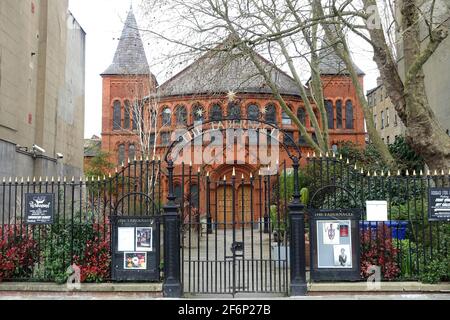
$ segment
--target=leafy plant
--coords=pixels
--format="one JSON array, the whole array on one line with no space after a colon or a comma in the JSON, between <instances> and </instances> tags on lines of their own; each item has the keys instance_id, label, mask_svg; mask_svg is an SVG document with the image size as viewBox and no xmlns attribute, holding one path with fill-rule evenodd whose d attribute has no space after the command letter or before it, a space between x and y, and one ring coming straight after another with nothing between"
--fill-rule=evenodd
<instances>
[{"instance_id":1,"label":"leafy plant","mask_svg":"<svg viewBox=\"0 0 450 320\"><path fill-rule=\"evenodd\" d=\"M390 227L384 226L381 223L375 231L369 229L362 232L361 237L361 273L362 277L367 278L371 273L367 270L372 266L379 266L381 269L382 277L387 280L392 280L398 277L400 273L400 270L397 263L397 258L398 250L393 244Z\"/></svg>"},{"instance_id":2,"label":"leafy plant","mask_svg":"<svg viewBox=\"0 0 450 320\"><path fill-rule=\"evenodd\" d=\"M0 227L0 233L2 236L0 243L0 282L6 279L19 278L27 278L32 274L34 266L37 261L38 253L38 249L37 242L33 238L31 232L29 232L25 226L21 226L11 225L12 226Z\"/></svg>"}]
</instances>

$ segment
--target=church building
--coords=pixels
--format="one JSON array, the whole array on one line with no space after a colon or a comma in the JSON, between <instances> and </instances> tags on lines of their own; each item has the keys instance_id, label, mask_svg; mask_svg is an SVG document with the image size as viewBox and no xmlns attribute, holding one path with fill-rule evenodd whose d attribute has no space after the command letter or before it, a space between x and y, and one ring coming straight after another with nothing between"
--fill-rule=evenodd
<instances>
[{"instance_id":1,"label":"church building","mask_svg":"<svg viewBox=\"0 0 450 320\"><path fill-rule=\"evenodd\" d=\"M132 112L133 106L141 101L146 101L146 108L154 108L151 104L156 103L157 113L154 126L149 135L150 148L156 151L156 155L163 159L173 140L173 132L180 128L187 128L197 121L245 119L260 119L282 129L286 133L282 139L289 149L299 147L303 155L301 163L305 163L306 154L314 152L307 144L292 121L283 110L252 62L248 59L241 56L230 58L229 53L222 51L209 52L164 83L159 84L155 76L151 73L135 17L132 8L129 13L112 63L103 74L102 149L112 154L112 161L119 166L141 155L140 151L142 143L138 133L141 123L137 116ZM344 141L351 141L361 146L365 146L365 133L363 112L351 79L345 71L344 64L335 53L327 51L322 53L320 66L328 115L330 148ZM269 70L283 98L291 109L306 126L313 139L315 135L295 82L290 76L259 55L262 65ZM211 173L212 180L230 179L233 169L238 177L256 176L262 165L244 164L220 164L200 169ZM280 165L288 159L285 149L280 146ZM365 74L357 68L361 85ZM167 186L163 183L163 192L167 194ZM194 166L192 171L196 173L200 166ZM175 186L176 193L180 193L179 186ZM175 173L179 172L180 168L175 167ZM234 96L230 101L230 91Z\"/></svg>"}]
</instances>

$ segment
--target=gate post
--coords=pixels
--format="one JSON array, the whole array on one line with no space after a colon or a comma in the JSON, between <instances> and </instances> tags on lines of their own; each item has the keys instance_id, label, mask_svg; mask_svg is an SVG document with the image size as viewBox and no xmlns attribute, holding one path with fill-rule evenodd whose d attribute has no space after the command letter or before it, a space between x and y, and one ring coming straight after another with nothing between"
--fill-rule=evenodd
<instances>
[{"instance_id":1,"label":"gate post","mask_svg":"<svg viewBox=\"0 0 450 320\"><path fill-rule=\"evenodd\" d=\"M299 167L299 159L296 157L293 158L294 180L294 193L292 202L288 206L289 210L290 242L290 277L291 275L290 292L290 296L301 296L306 295L307 290L306 275L305 246L305 235L304 212L304 205L300 202L299 177L298 173Z\"/></svg>"},{"instance_id":2,"label":"gate post","mask_svg":"<svg viewBox=\"0 0 450 320\"><path fill-rule=\"evenodd\" d=\"M164 207L164 274L163 293L165 297L178 298L182 296L180 256L180 222L178 212L178 206L175 202L174 188L173 183L173 172L174 168L173 161L169 159L167 168L168 172L169 187L168 196L168 202Z\"/></svg>"}]
</instances>

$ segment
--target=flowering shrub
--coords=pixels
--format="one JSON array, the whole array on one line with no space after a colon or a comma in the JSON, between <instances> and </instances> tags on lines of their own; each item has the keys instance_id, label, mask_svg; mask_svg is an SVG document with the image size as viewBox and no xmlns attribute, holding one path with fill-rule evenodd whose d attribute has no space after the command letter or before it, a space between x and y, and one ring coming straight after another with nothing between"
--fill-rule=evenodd
<instances>
[{"instance_id":1,"label":"flowering shrub","mask_svg":"<svg viewBox=\"0 0 450 320\"><path fill-rule=\"evenodd\" d=\"M368 270L372 265L380 267L382 276L385 280L392 280L399 276L400 270L396 261L398 250L394 245L392 239L392 234L390 228L381 224L380 224L376 230L364 230L361 235L361 276L366 278L372 274Z\"/></svg>"},{"instance_id":2,"label":"flowering shrub","mask_svg":"<svg viewBox=\"0 0 450 320\"><path fill-rule=\"evenodd\" d=\"M6 279L9 279L29 276L33 271L34 264L36 263L36 258L38 255L38 249L36 241L32 240L32 235L25 229L27 228L23 226L9 225L11 226L0 227L0 235L2 235L0 243L0 282Z\"/></svg>"},{"instance_id":3,"label":"flowering shrub","mask_svg":"<svg viewBox=\"0 0 450 320\"><path fill-rule=\"evenodd\" d=\"M74 257L74 263L80 267L81 273L81 282L102 282L110 277L111 262L110 243L110 238L108 230L105 233L105 226L101 224L97 224L93 226L97 235L92 239L87 241L82 255Z\"/></svg>"}]
</instances>

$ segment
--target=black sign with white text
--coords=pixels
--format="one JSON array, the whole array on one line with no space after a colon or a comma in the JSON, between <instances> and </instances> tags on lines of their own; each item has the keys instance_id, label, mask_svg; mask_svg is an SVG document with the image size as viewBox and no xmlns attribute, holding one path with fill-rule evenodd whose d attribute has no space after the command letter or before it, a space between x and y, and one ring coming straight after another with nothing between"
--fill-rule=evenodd
<instances>
[{"instance_id":1,"label":"black sign with white text","mask_svg":"<svg viewBox=\"0 0 450 320\"><path fill-rule=\"evenodd\" d=\"M33 225L40 225L53 224L54 198L54 194L34 193L30 193L25 195L25 210L26 224Z\"/></svg>"},{"instance_id":2,"label":"black sign with white text","mask_svg":"<svg viewBox=\"0 0 450 320\"><path fill-rule=\"evenodd\" d=\"M429 188L429 220L450 220L450 188Z\"/></svg>"}]
</instances>

